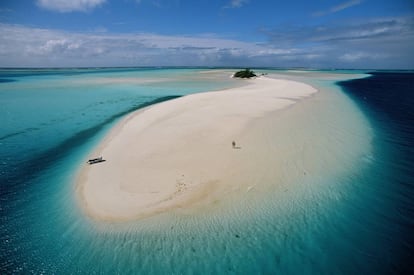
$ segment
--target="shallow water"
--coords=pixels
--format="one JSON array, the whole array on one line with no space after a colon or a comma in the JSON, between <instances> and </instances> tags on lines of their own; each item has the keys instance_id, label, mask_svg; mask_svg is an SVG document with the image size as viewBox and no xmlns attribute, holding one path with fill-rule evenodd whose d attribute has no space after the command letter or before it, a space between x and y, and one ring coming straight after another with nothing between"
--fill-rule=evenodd
<instances>
[{"instance_id":1,"label":"shallow water","mask_svg":"<svg viewBox=\"0 0 414 275\"><path fill-rule=\"evenodd\" d=\"M154 69L96 69L92 70L1 71L0 96L0 114L2 118L0 134L1 179L0 268L3 273L117 273L162 274L168 273L199 274L233 273L238 274L308 274L403 273L409 271L409 263L413 258L413 241L411 236L413 225L413 161L412 154L413 118L412 91L413 75L387 74L342 83L346 90L346 95L329 78L314 83L328 89L337 100L326 112L354 110L352 118L364 126L363 137L369 135L369 148L356 160L349 151L343 153L354 161L343 158L345 166L341 173L314 175L294 184L291 191L270 192L265 196L255 196L254 192L244 193L242 204L231 197L197 213L174 212L139 221L119 224L102 223L91 220L79 208L73 185L73 178L89 152L112 126L126 113L152 102L190 93L230 87L236 84L226 76L212 82L216 75L200 74L200 70ZM335 120L331 117L319 123L331 125L337 135L341 136L337 122L345 123L339 115ZM376 85L381 81L393 83L393 97L386 96L390 86ZM394 97L407 104L392 104ZM343 133L345 137L359 136L354 133ZM401 86L395 89L396 83L406 83ZM319 72L312 72L313 78Z\"/></svg>"}]
</instances>

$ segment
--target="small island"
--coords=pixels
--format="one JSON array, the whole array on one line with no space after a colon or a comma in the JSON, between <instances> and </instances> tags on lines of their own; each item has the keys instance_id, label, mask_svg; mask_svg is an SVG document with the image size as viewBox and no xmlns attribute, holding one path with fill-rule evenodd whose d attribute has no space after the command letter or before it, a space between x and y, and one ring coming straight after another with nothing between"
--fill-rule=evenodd
<instances>
[{"instance_id":1,"label":"small island","mask_svg":"<svg viewBox=\"0 0 414 275\"><path fill-rule=\"evenodd\" d=\"M247 78L256 77L257 75L251 70L247 68L244 70L243 70L236 72L233 76L233 77L238 78Z\"/></svg>"}]
</instances>

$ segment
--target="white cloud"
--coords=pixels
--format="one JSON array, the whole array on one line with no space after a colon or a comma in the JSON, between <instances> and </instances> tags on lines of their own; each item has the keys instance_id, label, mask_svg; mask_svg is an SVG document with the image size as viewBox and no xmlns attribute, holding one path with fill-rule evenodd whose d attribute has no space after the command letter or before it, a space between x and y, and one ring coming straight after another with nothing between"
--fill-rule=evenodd
<instances>
[{"instance_id":1,"label":"white cloud","mask_svg":"<svg viewBox=\"0 0 414 275\"><path fill-rule=\"evenodd\" d=\"M211 36L185 36L163 35L143 33L118 34L104 33L82 33L32 28L15 25L0 24L0 67L43 66L63 67L72 66L136 66L169 65L173 66L186 65L225 66L229 60L237 63L237 60L251 56L276 55L280 52L271 52L266 47L251 43Z\"/></svg>"},{"instance_id":2,"label":"white cloud","mask_svg":"<svg viewBox=\"0 0 414 275\"><path fill-rule=\"evenodd\" d=\"M268 42L256 43L224 38L213 34L203 34L191 36L163 35L148 33L132 33L116 34L108 32L73 32L26 27L18 25L0 24L0 67L55 67L110 66L232 66L253 67L257 66L274 67L311 67L413 69L414 57L411 52L414 47L414 18L407 18L386 18L348 25L336 25L330 24L325 26L281 28L266 31Z\"/></svg>"},{"instance_id":3,"label":"white cloud","mask_svg":"<svg viewBox=\"0 0 414 275\"><path fill-rule=\"evenodd\" d=\"M37 0L37 5L41 7L52 11L56 11L64 13L69 12L79 11L83 12L88 11L99 6L103 4L106 0Z\"/></svg>"},{"instance_id":4,"label":"white cloud","mask_svg":"<svg viewBox=\"0 0 414 275\"><path fill-rule=\"evenodd\" d=\"M370 55L366 53L357 52L355 53L347 53L341 56L340 55L340 60L341 59L347 62L354 62L361 59L366 58L370 58Z\"/></svg>"},{"instance_id":5,"label":"white cloud","mask_svg":"<svg viewBox=\"0 0 414 275\"><path fill-rule=\"evenodd\" d=\"M312 66L333 67L371 68L404 69L413 69L414 57L411 52L414 47L414 17L392 17L390 18L378 18L360 21L355 20L347 23L329 23L319 26L302 26L280 27L273 30L265 30L264 33L268 36L269 44L276 48L289 48L293 46L299 51L294 54L297 58L301 56L306 57L309 62Z\"/></svg>"},{"instance_id":6,"label":"white cloud","mask_svg":"<svg viewBox=\"0 0 414 275\"><path fill-rule=\"evenodd\" d=\"M337 12L351 7L354 6L358 5L362 3L362 0L352 0L345 2L331 8L330 12Z\"/></svg>"},{"instance_id":7,"label":"white cloud","mask_svg":"<svg viewBox=\"0 0 414 275\"><path fill-rule=\"evenodd\" d=\"M229 8L240 8L249 2L249 0L231 0L229 4L226 6L224 7Z\"/></svg>"},{"instance_id":8,"label":"white cloud","mask_svg":"<svg viewBox=\"0 0 414 275\"><path fill-rule=\"evenodd\" d=\"M68 41L65 39L51 39L53 40L49 40L42 46L38 47L39 53L46 54L61 53L75 50L80 48L80 44L75 41Z\"/></svg>"},{"instance_id":9,"label":"white cloud","mask_svg":"<svg viewBox=\"0 0 414 275\"><path fill-rule=\"evenodd\" d=\"M313 16L323 16L329 14L335 13L346 9L360 4L364 1L362 0L349 0L349 1L341 3L341 4L334 6L329 9L325 11L320 11L313 13Z\"/></svg>"}]
</instances>

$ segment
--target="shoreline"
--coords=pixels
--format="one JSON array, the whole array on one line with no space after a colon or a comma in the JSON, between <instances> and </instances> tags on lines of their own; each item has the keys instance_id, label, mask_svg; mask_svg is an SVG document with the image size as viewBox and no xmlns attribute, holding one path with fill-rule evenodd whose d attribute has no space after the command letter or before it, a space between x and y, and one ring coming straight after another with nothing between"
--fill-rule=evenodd
<instances>
[{"instance_id":1,"label":"shoreline","mask_svg":"<svg viewBox=\"0 0 414 275\"><path fill-rule=\"evenodd\" d=\"M306 83L260 77L255 79L247 80L247 85L224 90L193 94L144 108L129 115L116 125L94 151L92 156L102 156L108 161L90 166L83 166L77 178L76 190L82 207L89 216L97 220L112 221L121 221L138 219L177 209L188 208L199 204L206 205L239 187L240 178L237 174L237 164L254 161L242 156L243 146L237 138L240 133L248 130L248 124L259 118L270 115L314 94L318 91ZM236 140L236 148L232 148L231 143ZM251 185L247 183L245 188L252 189Z\"/></svg>"}]
</instances>

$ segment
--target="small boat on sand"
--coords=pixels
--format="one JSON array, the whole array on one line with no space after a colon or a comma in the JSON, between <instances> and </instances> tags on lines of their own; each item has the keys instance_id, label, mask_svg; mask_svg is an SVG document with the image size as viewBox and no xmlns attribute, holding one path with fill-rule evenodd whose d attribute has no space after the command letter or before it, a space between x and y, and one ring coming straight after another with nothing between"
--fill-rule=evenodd
<instances>
[{"instance_id":1,"label":"small boat on sand","mask_svg":"<svg viewBox=\"0 0 414 275\"><path fill-rule=\"evenodd\" d=\"M103 159L103 157L99 157L99 158L90 159L86 162L91 165L92 164L94 164L106 161L106 160Z\"/></svg>"}]
</instances>

